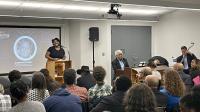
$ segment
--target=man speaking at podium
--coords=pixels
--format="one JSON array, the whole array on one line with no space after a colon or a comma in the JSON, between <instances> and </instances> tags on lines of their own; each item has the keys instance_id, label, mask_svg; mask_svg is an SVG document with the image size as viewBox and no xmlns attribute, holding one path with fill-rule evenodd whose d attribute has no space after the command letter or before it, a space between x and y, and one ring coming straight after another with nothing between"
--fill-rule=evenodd
<instances>
[{"instance_id":1,"label":"man speaking at podium","mask_svg":"<svg viewBox=\"0 0 200 112\"><path fill-rule=\"evenodd\" d=\"M116 78L116 71L118 70L122 70L123 71L125 67L129 67L129 65L127 59L123 58L123 52L120 50L116 50L115 52L116 60L115 58L112 62L112 67L114 71L115 74L114 79Z\"/></svg>"},{"instance_id":2,"label":"man speaking at podium","mask_svg":"<svg viewBox=\"0 0 200 112\"><path fill-rule=\"evenodd\" d=\"M62 59L63 60L66 58L64 49L62 47L60 44L60 40L58 38L54 38L53 40L52 38L52 42L53 46L49 47L47 51L45 56L48 60L55 61Z\"/></svg>"}]
</instances>

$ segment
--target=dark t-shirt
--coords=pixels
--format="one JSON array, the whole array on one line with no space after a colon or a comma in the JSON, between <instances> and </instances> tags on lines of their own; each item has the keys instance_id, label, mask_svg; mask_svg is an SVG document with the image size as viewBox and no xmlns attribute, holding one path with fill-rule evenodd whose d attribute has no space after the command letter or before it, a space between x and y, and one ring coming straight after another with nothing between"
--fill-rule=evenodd
<instances>
[{"instance_id":1,"label":"dark t-shirt","mask_svg":"<svg viewBox=\"0 0 200 112\"><path fill-rule=\"evenodd\" d=\"M50 57L53 58L57 58L61 59L65 56L65 52L63 48L61 46L60 50L56 50L54 46L51 47L47 49L49 50L46 51L50 52Z\"/></svg>"}]
</instances>

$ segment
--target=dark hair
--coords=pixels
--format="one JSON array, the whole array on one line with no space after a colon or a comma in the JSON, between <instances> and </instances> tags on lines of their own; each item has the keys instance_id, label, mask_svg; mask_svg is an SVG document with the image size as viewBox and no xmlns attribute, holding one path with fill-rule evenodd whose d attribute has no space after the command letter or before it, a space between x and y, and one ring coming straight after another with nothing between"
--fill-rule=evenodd
<instances>
[{"instance_id":1,"label":"dark hair","mask_svg":"<svg viewBox=\"0 0 200 112\"><path fill-rule=\"evenodd\" d=\"M13 82L20 79L21 78L21 74L20 71L16 70L11 70L13 71L9 72L8 77L11 83L12 82Z\"/></svg>"},{"instance_id":2,"label":"dark hair","mask_svg":"<svg viewBox=\"0 0 200 112\"><path fill-rule=\"evenodd\" d=\"M187 47L186 46L182 46L181 49L182 51L182 49L186 49L187 51Z\"/></svg>"},{"instance_id":3,"label":"dark hair","mask_svg":"<svg viewBox=\"0 0 200 112\"><path fill-rule=\"evenodd\" d=\"M152 91L147 85L143 84L137 84L135 85L129 89L127 94L126 95L124 100L126 112L156 112L156 103L154 93Z\"/></svg>"},{"instance_id":4,"label":"dark hair","mask_svg":"<svg viewBox=\"0 0 200 112\"><path fill-rule=\"evenodd\" d=\"M60 39L58 38L54 38L53 40L52 38L52 42L53 44L56 39L60 44Z\"/></svg>"},{"instance_id":5,"label":"dark hair","mask_svg":"<svg viewBox=\"0 0 200 112\"><path fill-rule=\"evenodd\" d=\"M120 91L124 91L125 92L126 91L131 87L132 83L130 79L126 76L119 76L121 77L117 78L115 82L116 90Z\"/></svg>"},{"instance_id":6,"label":"dark hair","mask_svg":"<svg viewBox=\"0 0 200 112\"><path fill-rule=\"evenodd\" d=\"M46 85L46 81L44 76L43 73L39 72L35 72L33 73L32 82L32 89L36 89L34 88L39 89L43 90L47 88Z\"/></svg>"},{"instance_id":7,"label":"dark hair","mask_svg":"<svg viewBox=\"0 0 200 112\"><path fill-rule=\"evenodd\" d=\"M146 65L151 68L156 68L157 66L154 62L150 62Z\"/></svg>"},{"instance_id":8,"label":"dark hair","mask_svg":"<svg viewBox=\"0 0 200 112\"><path fill-rule=\"evenodd\" d=\"M200 94L200 85L197 85L192 88L192 93L195 93Z\"/></svg>"},{"instance_id":9,"label":"dark hair","mask_svg":"<svg viewBox=\"0 0 200 112\"><path fill-rule=\"evenodd\" d=\"M64 83L68 85L74 84L76 79L76 71L73 69L68 69L64 70Z\"/></svg>"},{"instance_id":10,"label":"dark hair","mask_svg":"<svg viewBox=\"0 0 200 112\"><path fill-rule=\"evenodd\" d=\"M15 82L11 83L10 88L10 93L11 91L12 96L19 100L23 99L27 94L28 92L28 86L21 80L16 80L18 81L13 81Z\"/></svg>"},{"instance_id":11,"label":"dark hair","mask_svg":"<svg viewBox=\"0 0 200 112\"><path fill-rule=\"evenodd\" d=\"M54 82L49 83L49 86L47 88L49 92L50 95L52 95L54 91L61 87L61 85L56 81L52 81Z\"/></svg>"},{"instance_id":12,"label":"dark hair","mask_svg":"<svg viewBox=\"0 0 200 112\"><path fill-rule=\"evenodd\" d=\"M190 94L188 94L184 96L180 99L180 109L182 110L186 110L184 111L191 109L192 99L192 95Z\"/></svg>"},{"instance_id":13,"label":"dark hair","mask_svg":"<svg viewBox=\"0 0 200 112\"><path fill-rule=\"evenodd\" d=\"M45 75L46 83L48 83L53 81L53 78L49 75L49 71L46 69L41 69L40 72L43 73L44 77Z\"/></svg>"},{"instance_id":14,"label":"dark hair","mask_svg":"<svg viewBox=\"0 0 200 112\"><path fill-rule=\"evenodd\" d=\"M180 107L184 109L185 110L194 110L194 112L199 112L200 108L199 103L200 105L200 99L199 101L200 98L200 94L199 94L193 93L195 94L190 94L183 96L180 100Z\"/></svg>"},{"instance_id":15,"label":"dark hair","mask_svg":"<svg viewBox=\"0 0 200 112\"><path fill-rule=\"evenodd\" d=\"M105 69L101 66L96 66L95 68L94 66L93 75L96 81L104 81L104 80L106 73Z\"/></svg>"}]
</instances>

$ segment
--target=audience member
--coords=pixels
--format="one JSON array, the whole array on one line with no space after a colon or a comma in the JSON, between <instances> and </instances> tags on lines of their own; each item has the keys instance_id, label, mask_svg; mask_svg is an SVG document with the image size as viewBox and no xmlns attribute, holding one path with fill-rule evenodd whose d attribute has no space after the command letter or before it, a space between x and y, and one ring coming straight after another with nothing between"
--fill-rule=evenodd
<instances>
[{"instance_id":1,"label":"audience member","mask_svg":"<svg viewBox=\"0 0 200 112\"><path fill-rule=\"evenodd\" d=\"M199 75L200 73L200 60L198 59L193 59L191 63L191 66L190 73L189 73L192 79Z\"/></svg>"},{"instance_id":2,"label":"audience member","mask_svg":"<svg viewBox=\"0 0 200 112\"><path fill-rule=\"evenodd\" d=\"M13 71L9 72L8 77L10 81L10 83L14 83L12 82L19 80L21 77L21 72L17 70L11 70ZM6 89L5 88L5 93L4 94L10 95L11 97L12 106L14 106L18 104L18 103L17 99L11 96L11 95L10 88L10 87Z\"/></svg>"},{"instance_id":3,"label":"audience member","mask_svg":"<svg viewBox=\"0 0 200 112\"><path fill-rule=\"evenodd\" d=\"M52 93L57 89L55 88L59 88L61 85L51 77L48 70L46 69L41 69L40 72L43 73L43 74L45 77L47 89L48 90L50 95L54 94Z\"/></svg>"},{"instance_id":4,"label":"audience member","mask_svg":"<svg viewBox=\"0 0 200 112\"><path fill-rule=\"evenodd\" d=\"M86 101L88 100L87 89L83 87L78 87L80 86L75 85L76 75L76 71L73 69L66 69L64 72L64 82L66 86L66 90L71 93L80 97L81 101Z\"/></svg>"},{"instance_id":5,"label":"audience member","mask_svg":"<svg viewBox=\"0 0 200 112\"><path fill-rule=\"evenodd\" d=\"M80 98L78 96L74 95L73 95L66 90L64 89L66 88L58 88L60 89L56 89L54 93L51 96L44 100L43 104L44 104L46 111L47 112L82 112L81 103Z\"/></svg>"},{"instance_id":6,"label":"audience member","mask_svg":"<svg viewBox=\"0 0 200 112\"><path fill-rule=\"evenodd\" d=\"M18 81L13 82L10 87L10 89L12 96L16 98L19 102L16 106L12 107L8 112L46 112L44 107L42 103L35 101L27 101L28 86L22 81L20 80L16 80Z\"/></svg>"},{"instance_id":7,"label":"audience member","mask_svg":"<svg viewBox=\"0 0 200 112\"><path fill-rule=\"evenodd\" d=\"M10 108L11 110L11 99L9 95L3 95L4 93L4 88L2 84L0 84L0 112L7 112Z\"/></svg>"},{"instance_id":8,"label":"audience member","mask_svg":"<svg viewBox=\"0 0 200 112\"><path fill-rule=\"evenodd\" d=\"M36 101L43 102L45 98L49 97L49 93L47 89L46 88L46 81L44 75L40 72L35 72L33 73L32 82L32 90L29 91L28 96L28 100L31 101Z\"/></svg>"},{"instance_id":9,"label":"audience member","mask_svg":"<svg viewBox=\"0 0 200 112\"><path fill-rule=\"evenodd\" d=\"M178 107L179 100L181 96L183 96L185 92L185 88L184 84L177 71L176 71L172 69L169 69L165 71L164 76L164 84L165 88L161 90L160 91L165 94L168 98L167 107L167 112L171 112L174 110L172 109L176 109L176 107Z\"/></svg>"},{"instance_id":10,"label":"audience member","mask_svg":"<svg viewBox=\"0 0 200 112\"><path fill-rule=\"evenodd\" d=\"M26 85L28 85L29 88L31 88L31 82L32 84L31 80L32 76L28 76L24 75L20 78Z\"/></svg>"},{"instance_id":11,"label":"audience member","mask_svg":"<svg viewBox=\"0 0 200 112\"><path fill-rule=\"evenodd\" d=\"M125 112L124 107L124 105L122 104L125 93L131 86L132 84L131 80L128 77L124 76L119 76L121 77L117 77L115 82L114 83L115 89L116 89L114 93L112 95L104 97L98 105L93 109L92 110L91 112L100 112L104 111L117 112Z\"/></svg>"},{"instance_id":12,"label":"audience member","mask_svg":"<svg viewBox=\"0 0 200 112\"><path fill-rule=\"evenodd\" d=\"M151 58L148 60L148 63L152 63L152 61L155 65L156 63L156 66L165 66L169 67L169 62L163 57L159 56L155 56Z\"/></svg>"},{"instance_id":13,"label":"audience member","mask_svg":"<svg viewBox=\"0 0 200 112\"><path fill-rule=\"evenodd\" d=\"M20 79L21 78L21 74L20 71L16 70L11 70L13 71L9 72L8 77L11 83Z\"/></svg>"},{"instance_id":14,"label":"audience member","mask_svg":"<svg viewBox=\"0 0 200 112\"><path fill-rule=\"evenodd\" d=\"M166 107L167 103L167 96L160 92L159 89L160 88L159 85L160 81L158 77L154 75L148 75L147 77L146 75L145 81L147 84L151 89L155 95L157 103L157 106L160 107Z\"/></svg>"},{"instance_id":15,"label":"audience member","mask_svg":"<svg viewBox=\"0 0 200 112\"><path fill-rule=\"evenodd\" d=\"M139 80L142 84L144 81L146 76L151 75L152 75L152 72L150 67L145 67L138 73L140 74L136 74L139 76Z\"/></svg>"},{"instance_id":16,"label":"audience member","mask_svg":"<svg viewBox=\"0 0 200 112\"><path fill-rule=\"evenodd\" d=\"M193 93L195 94L188 94L184 96L180 99L180 111L183 112L200 112L200 108L199 103L200 105L200 99L199 101L200 97L200 94Z\"/></svg>"},{"instance_id":17,"label":"audience member","mask_svg":"<svg viewBox=\"0 0 200 112\"><path fill-rule=\"evenodd\" d=\"M183 71L187 74L189 74L189 71L191 67L191 61L194 59L196 59L196 57L193 53L189 52L186 46L182 46L181 49L182 55L178 57L177 57L176 61L177 59L177 63L182 63L184 67L184 70Z\"/></svg>"},{"instance_id":18,"label":"audience member","mask_svg":"<svg viewBox=\"0 0 200 112\"><path fill-rule=\"evenodd\" d=\"M175 65L174 63L173 69L177 71L179 74L184 83L186 88L186 92L189 92L192 86L193 85L192 80L190 76L190 75L184 73L183 71L184 67L182 63L176 63Z\"/></svg>"},{"instance_id":19,"label":"audience member","mask_svg":"<svg viewBox=\"0 0 200 112\"><path fill-rule=\"evenodd\" d=\"M161 76L160 72L157 71L156 68L157 67L155 63L154 65L153 61L152 63L148 63L148 65L147 66L151 68L152 74L153 75L157 76L159 79L160 80L161 80Z\"/></svg>"},{"instance_id":20,"label":"audience member","mask_svg":"<svg viewBox=\"0 0 200 112\"><path fill-rule=\"evenodd\" d=\"M109 85L105 84L104 80L106 73L105 69L104 68L100 66L96 66L95 68L94 66L93 75L96 81L96 85L89 89L88 93L89 99L89 108L91 109L95 107L101 100L104 96L107 96L112 94L111 89L113 88Z\"/></svg>"},{"instance_id":21,"label":"audience member","mask_svg":"<svg viewBox=\"0 0 200 112\"><path fill-rule=\"evenodd\" d=\"M77 70L77 73L81 75L82 76L78 78L77 81L77 85L81 87L85 87L87 90L93 86L95 85L95 81L93 76L91 75L89 70L89 66L82 66L81 69Z\"/></svg>"},{"instance_id":22,"label":"audience member","mask_svg":"<svg viewBox=\"0 0 200 112\"><path fill-rule=\"evenodd\" d=\"M177 71L179 74L181 78L186 85L188 85L192 84L192 82L191 78L187 73L186 75L183 71L184 67L182 63L176 63L175 65L174 63L173 69Z\"/></svg>"},{"instance_id":23,"label":"audience member","mask_svg":"<svg viewBox=\"0 0 200 112\"><path fill-rule=\"evenodd\" d=\"M125 105L125 108L126 112L156 112L156 104L155 97L152 91L147 85L143 84L137 84L135 85L131 88L128 90L127 96L126 94L124 101Z\"/></svg>"},{"instance_id":24,"label":"audience member","mask_svg":"<svg viewBox=\"0 0 200 112\"><path fill-rule=\"evenodd\" d=\"M197 85L193 87L191 93L195 93L200 94L200 85Z\"/></svg>"}]
</instances>

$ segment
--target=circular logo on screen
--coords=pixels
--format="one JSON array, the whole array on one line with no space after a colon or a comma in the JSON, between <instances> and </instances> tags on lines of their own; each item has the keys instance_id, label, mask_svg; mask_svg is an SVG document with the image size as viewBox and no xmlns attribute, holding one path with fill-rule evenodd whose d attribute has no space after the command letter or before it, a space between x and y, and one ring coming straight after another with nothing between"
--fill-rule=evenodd
<instances>
[{"instance_id":1,"label":"circular logo on screen","mask_svg":"<svg viewBox=\"0 0 200 112\"><path fill-rule=\"evenodd\" d=\"M14 46L14 53L17 58L22 61L27 61L33 59L35 56L37 51L37 47L36 43L32 37L26 36L22 36L20 37L15 41Z\"/></svg>"}]
</instances>

